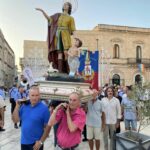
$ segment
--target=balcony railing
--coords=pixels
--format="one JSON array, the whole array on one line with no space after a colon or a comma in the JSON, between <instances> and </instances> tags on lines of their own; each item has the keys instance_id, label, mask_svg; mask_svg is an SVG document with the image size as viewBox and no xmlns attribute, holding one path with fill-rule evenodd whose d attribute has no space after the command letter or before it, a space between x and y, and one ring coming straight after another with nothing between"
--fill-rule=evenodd
<instances>
[{"instance_id":1,"label":"balcony railing","mask_svg":"<svg viewBox=\"0 0 150 150\"><path fill-rule=\"evenodd\" d=\"M140 64L150 65L150 59L146 58L139 59L133 58L127 58L127 63L130 64L139 64L142 63Z\"/></svg>"}]
</instances>

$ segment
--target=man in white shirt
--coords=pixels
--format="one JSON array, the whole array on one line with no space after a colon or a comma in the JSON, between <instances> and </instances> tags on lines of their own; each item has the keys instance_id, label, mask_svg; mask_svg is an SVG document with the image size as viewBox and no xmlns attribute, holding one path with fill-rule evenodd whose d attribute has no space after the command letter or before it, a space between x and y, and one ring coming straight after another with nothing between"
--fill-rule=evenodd
<instances>
[{"instance_id":1,"label":"man in white shirt","mask_svg":"<svg viewBox=\"0 0 150 150\"><path fill-rule=\"evenodd\" d=\"M86 119L87 131L87 136L89 144L90 150L93 150L94 148L94 141L95 139L95 144L96 150L99 150L100 148L100 140L102 136L102 131L104 130L105 126L105 115L103 110L102 107L101 101L97 98L98 92L98 91L94 89L93 92L93 99L89 101L88 102L88 107Z\"/></svg>"},{"instance_id":2,"label":"man in white shirt","mask_svg":"<svg viewBox=\"0 0 150 150\"><path fill-rule=\"evenodd\" d=\"M119 122L121 118L121 108L120 103L118 99L114 97L114 92L113 88L109 87L106 90L106 98L105 96L102 100L102 106L105 113L106 119L106 125L103 136L104 142L104 146L105 150L108 150L108 142L109 132L110 134L110 150L114 149L113 148L113 134L115 133L116 129L119 125Z\"/></svg>"}]
</instances>

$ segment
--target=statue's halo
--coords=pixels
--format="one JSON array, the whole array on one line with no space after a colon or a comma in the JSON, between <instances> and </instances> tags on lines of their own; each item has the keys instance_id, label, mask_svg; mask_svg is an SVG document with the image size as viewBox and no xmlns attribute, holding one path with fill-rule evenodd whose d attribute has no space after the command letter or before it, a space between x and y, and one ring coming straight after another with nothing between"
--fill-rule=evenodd
<instances>
[{"instance_id":1,"label":"statue's halo","mask_svg":"<svg viewBox=\"0 0 150 150\"><path fill-rule=\"evenodd\" d=\"M64 3L68 2L71 3L72 7L72 13L73 13L77 10L78 6L78 1L76 0L63 0L63 6L64 4Z\"/></svg>"}]
</instances>

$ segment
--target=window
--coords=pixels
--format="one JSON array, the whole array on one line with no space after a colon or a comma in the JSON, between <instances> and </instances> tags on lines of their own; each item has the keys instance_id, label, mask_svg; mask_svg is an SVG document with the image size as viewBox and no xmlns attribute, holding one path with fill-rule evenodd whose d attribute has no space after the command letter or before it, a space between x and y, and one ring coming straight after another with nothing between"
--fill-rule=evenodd
<instances>
[{"instance_id":1,"label":"window","mask_svg":"<svg viewBox=\"0 0 150 150\"><path fill-rule=\"evenodd\" d=\"M119 45L117 44L114 45L114 50L113 54L114 58L119 58Z\"/></svg>"},{"instance_id":2,"label":"window","mask_svg":"<svg viewBox=\"0 0 150 150\"><path fill-rule=\"evenodd\" d=\"M141 46L137 46L136 49L136 63L141 63L142 55L142 51Z\"/></svg>"}]
</instances>

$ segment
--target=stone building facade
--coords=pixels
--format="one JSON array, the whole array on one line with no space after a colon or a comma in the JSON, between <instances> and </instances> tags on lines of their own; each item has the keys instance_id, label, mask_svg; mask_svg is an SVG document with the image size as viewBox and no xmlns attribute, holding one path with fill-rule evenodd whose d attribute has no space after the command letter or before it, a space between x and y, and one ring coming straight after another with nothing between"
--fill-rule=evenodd
<instances>
[{"instance_id":1,"label":"stone building facade","mask_svg":"<svg viewBox=\"0 0 150 150\"><path fill-rule=\"evenodd\" d=\"M99 67L99 76L100 78L99 85L104 85L105 83L125 85L130 85L140 81L146 82L150 81L150 28L142 28L123 26L109 25L99 24L92 30L79 30L75 32L75 36L81 39L83 43L83 47L89 50L94 50L98 49L100 54ZM144 69L140 69L141 66Z\"/></svg>"},{"instance_id":2,"label":"stone building facade","mask_svg":"<svg viewBox=\"0 0 150 150\"><path fill-rule=\"evenodd\" d=\"M22 69L23 72L23 69L27 66L31 69L33 76L34 79L37 79L43 76L46 72L49 66L48 58L47 57L48 53L47 49L47 45L45 41L39 41L25 40L24 43L24 51L23 58L20 58L20 65Z\"/></svg>"},{"instance_id":3,"label":"stone building facade","mask_svg":"<svg viewBox=\"0 0 150 150\"><path fill-rule=\"evenodd\" d=\"M12 86L14 81L16 71L15 60L15 55L13 51L6 40L1 30L0 31L0 86L4 86L8 88Z\"/></svg>"},{"instance_id":4,"label":"stone building facade","mask_svg":"<svg viewBox=\"0 0 150 150\"><path fill-rule=\"evenodd\" d=\"M99 65L99 85L103 86L106 83L114 84L127 85L133 84L141 80L144 82L150 81L150 28L142 28L123 26L109 25L99 24L92 30L79 30L75 32L75 36L81 39L83 43L83 47L81 49L85 50L86 49L94 51L98 49L100 54ZM46 42L38 41L24 41L24 58L21 58L21 66L29 64L33 68L35 68L34 71L35 76L38 72L40 76L45 70L44 66L48 66L47 57L47 49ZM139 66L144 66L144 70L142 72L139 68Z\"/></svg>"}]
</instances>

